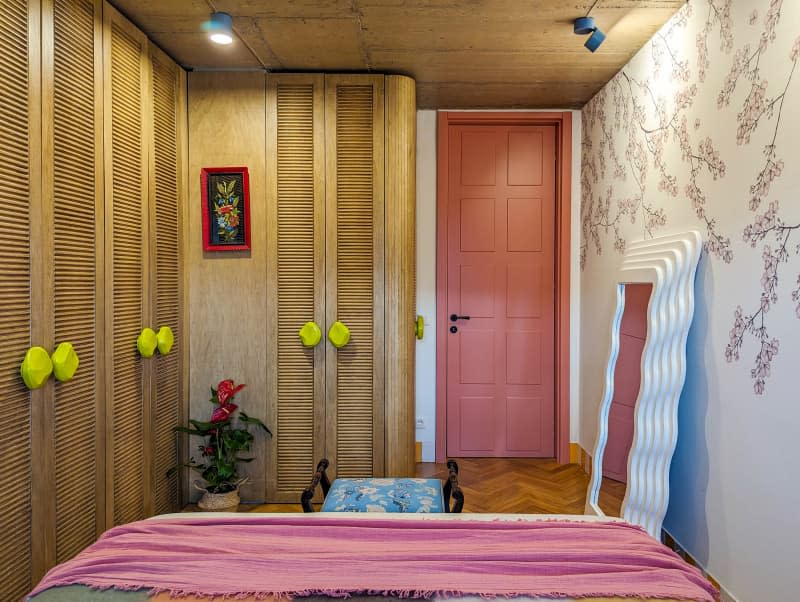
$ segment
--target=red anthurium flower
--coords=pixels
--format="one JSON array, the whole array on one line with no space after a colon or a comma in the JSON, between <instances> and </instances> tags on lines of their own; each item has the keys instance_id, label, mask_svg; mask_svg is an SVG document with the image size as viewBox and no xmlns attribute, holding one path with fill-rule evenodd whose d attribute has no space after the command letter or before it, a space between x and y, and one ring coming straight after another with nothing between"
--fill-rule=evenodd
<instances>
[{"instance_id":1,"label":"red anthurium flower","mask_svg":"<svg viewBox=\"0 0 800 602\"><path fill-rule=\"evenodd\" d=\"M233 396L245 386L244 383L234 387L234 381L231 379L227 379L220 382L217 389L217 395L220 405L225 405L226 401Z\"/></svg>"},{"instance_id":2,"label":"red anthurium flower","mask_svg":"<svg viewBox=\"0 0 800 602\"><path fill-rule=\"evenodd\" d=\"M211 416L210 423L216 423L221 422L229 418L229 416L239 407L235 404L231 403L226 403L214 409Z\"/></svg>"}]
</instances>

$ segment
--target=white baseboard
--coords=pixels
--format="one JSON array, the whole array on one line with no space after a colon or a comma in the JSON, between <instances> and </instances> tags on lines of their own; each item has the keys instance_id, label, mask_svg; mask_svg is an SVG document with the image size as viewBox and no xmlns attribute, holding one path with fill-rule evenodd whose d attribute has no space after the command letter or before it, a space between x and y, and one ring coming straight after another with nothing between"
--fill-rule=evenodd
<instances>
[{"instance_id":1,"label":"white baseboard","mask_svg":"<svg viewBox=\"0 0 800 602\"><path fill-rule=\"evenodd\" d=\"M667 537L662 537L666 545L672 549L686 560L690 564L698 568L703 574L720 592L721 602L739 602L737 598L724 587L715 576L708 572L705 567L698 562L683 546L682 544L675 539L673 535L666 530L662 528L663 534Z\"/></svg>"}]
</instances>

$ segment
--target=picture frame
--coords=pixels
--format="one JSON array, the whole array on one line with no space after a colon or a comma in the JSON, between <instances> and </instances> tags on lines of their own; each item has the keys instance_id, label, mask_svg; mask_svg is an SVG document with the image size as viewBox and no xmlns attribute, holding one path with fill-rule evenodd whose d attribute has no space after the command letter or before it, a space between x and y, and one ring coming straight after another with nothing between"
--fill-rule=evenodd
<instances>
[{"instance_id":1,"label":"picture frame","mask_svg":"<svg viewBox=\"0 0 800 602\"><path fill-rule=\"evenodd\" d=\"M250 250L250 221L249 176L247 167L201 167L201 179L203 251L243 251Z\"/></svg>"}]
</instances>

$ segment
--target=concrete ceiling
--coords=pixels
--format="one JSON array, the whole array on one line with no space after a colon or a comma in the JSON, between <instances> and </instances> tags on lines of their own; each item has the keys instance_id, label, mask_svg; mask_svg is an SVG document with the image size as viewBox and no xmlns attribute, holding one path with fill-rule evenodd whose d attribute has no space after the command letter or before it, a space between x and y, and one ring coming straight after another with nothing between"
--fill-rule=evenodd
<instances>
[{"instance_id":1,"label":"concrete ceiling","mask_svg":"<svg viewBox=\"0 0 800 602\"><path fill-rule=\"evenodd\" d=\"M272 71L378 72L411 75L416 81L418 108L578 108L588 101L683 4L686 0L461 0L111 0L113 4L139 26L151 39L187 69L265 69ZM227 48L211 43L201 27L214 9L232 14L237 39ZM572 34L572 21L590 12L608 38L594 55L583 47L584 37Z\"/></svg>"}]
</instances>

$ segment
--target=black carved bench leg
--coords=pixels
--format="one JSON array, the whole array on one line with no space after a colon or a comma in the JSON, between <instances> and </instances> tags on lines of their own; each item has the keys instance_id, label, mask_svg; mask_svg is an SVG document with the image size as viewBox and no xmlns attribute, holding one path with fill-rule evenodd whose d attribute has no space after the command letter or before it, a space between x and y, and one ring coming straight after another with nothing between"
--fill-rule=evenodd
<instances>
[{"instance_id":1,"label":"black carved bench leg","mask_svg":"<svg viewBox=\"0 0 800 602\"><path fill-rule=\"evenodd\" d=\"M447 461L447 465L449 472L448 478L444 485L443 491L444 497L444 508L446 513L461 513L464 502L464 495L460 488L458 481L458 465L456 461L451 459ZM452 509L450 505L451 495L454 501Z\"/></svg>"},{"instance_id":2,"label":"black carved bench leg","mask_svg":"<svg viewBox=\"0 0 800 602\"><path fill-rule=\"evenodd\" d=\"M329 466L329 461L323 458L319 461L314 475L309 486L301 493L301 504L304 512L309 513L314 511L311 502L314 496L317 485L320 484L323 492L323 498L327 495L330 488L330 482L325 471Z\"/></svg>"}]
</instances>

